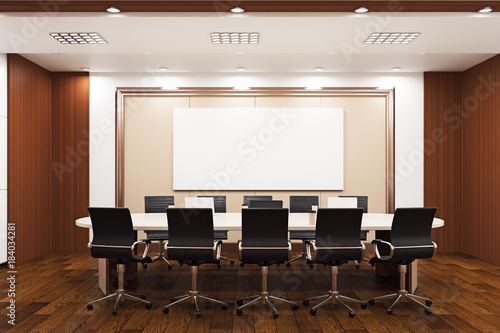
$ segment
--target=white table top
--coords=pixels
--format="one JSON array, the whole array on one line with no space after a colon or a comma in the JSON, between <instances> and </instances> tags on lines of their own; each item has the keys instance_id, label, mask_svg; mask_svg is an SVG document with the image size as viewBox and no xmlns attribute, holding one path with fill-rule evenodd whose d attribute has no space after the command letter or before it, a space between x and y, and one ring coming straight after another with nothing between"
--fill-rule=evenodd
<instances>
[{"instance_id":1,"label":"white table top","mask_svg":"<svg viewBox=\"0 0 500 333\"><path fill-rule=\"evenodd\" d=\"M132 218L134 230L168 230L167 221L167 217L165 213L137 213L132 215ZM363 230L390 230L392 224L393 214L364 213L361 228ZM218 230L241 231L241 213L214 213L214 229ZM289 230L315 230L315 223L310 224L310 220L315 221L316 214L312 213L289 213ZM85 228L92 228L91 222L89 217L85 217L76 220L76 225ZM444 221L438 218L434 218L432 227L436 228L444 226Z\"/></svg>"}]
</instances>

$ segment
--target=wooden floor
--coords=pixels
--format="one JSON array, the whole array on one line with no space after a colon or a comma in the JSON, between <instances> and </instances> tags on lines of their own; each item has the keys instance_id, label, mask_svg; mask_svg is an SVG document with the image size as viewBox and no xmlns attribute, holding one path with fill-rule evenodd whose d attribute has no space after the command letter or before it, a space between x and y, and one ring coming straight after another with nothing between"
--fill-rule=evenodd
<instances>
[{"instance_id":1,"label":"wooden floor","mask_svg":"<svg viewBox=\"0 0 500 333\"><path fill-rule=\"evenodd\" d=\"M340 304L332 304L320 308L314 317L309 312L309 307L302 306L302 300L306 297L324 294L329 290L331 281L328 268L322 265L312 268L297 262L288 268L283 265L270 267L269 286L272 294L296 301L299 305L298 311L292 311L289 305L277 303L279 317L275 320L267 306L260 305L246 309L241 317L235 314L235 299L255 294L260 290L260 272L257 266L247 265L243 268L226 262L220 270L214 265L200 266L199 289L205 294L227 302L230 308L223 312L220 306L203 302L201 306L202 318L196 318L193 304L185 303L173 307L168 315L162 314L162 307L170 302L171 298L185 293L190 287L189 267L176 265L170 270L162 263L150 264L146 270L139 268L137 274L126 277L128 290L146 295L154 307L148 311L143 304L128 300L120 306L117 317L110 314L114 303L109 301L96 304L91 312L86 309L87 302L103 296L97 286L97 263L88 253L80 254L51 254L19 266L16 283L16 327L7 324L8 286L4 277L1 283L2 295L0 299L1 312L0 332L249 332L477 332L500 332L500 267L463 255L439 255L419 263L419 285L416 294L433 298L433 314L425 315L423 309L415 304L405 302L396 306L392 315L388 315L385 310L390 301L378 302L364 310L352 303L357 315L350 319L347 310ZM366 300L374 296L394 292L398 281L379 276L364 262L358 271L352 263L340 267L339 286L341 294Z\"/></svg>"}]
</instances>

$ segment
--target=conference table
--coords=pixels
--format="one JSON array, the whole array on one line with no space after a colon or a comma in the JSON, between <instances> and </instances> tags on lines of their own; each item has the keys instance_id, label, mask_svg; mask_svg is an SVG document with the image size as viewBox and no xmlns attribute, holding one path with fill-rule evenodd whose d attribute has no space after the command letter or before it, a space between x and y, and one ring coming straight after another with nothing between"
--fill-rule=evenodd
<instances>
[{"instance_id":1,"label":"conference table","mask_svg":"<svg viewBox=\"0 0 500 333\"><path fill-rule=\"evenodd\" d=\"M168 230L167 217L165 213L136 213L131 215L134 230ZM393 214L371 213L364 213L362 221L361 230L372 231L390 231L392 224ZM241 231L241 213L213 213L214 230ZM289 230L315 230L315 225L316 213L289 213ZM104 293L107 293L107 287L108 279L105 259L99 259L99 286ZM411 268L408 278L409 285L413 292L417 285L417 262L416 260ZM84 217L76 220L76 226L84 228L92 228L90 217ZM444 221L438 218L434 218L432 228L438 228L444 226Z\"/></svg>"}]
</instances>

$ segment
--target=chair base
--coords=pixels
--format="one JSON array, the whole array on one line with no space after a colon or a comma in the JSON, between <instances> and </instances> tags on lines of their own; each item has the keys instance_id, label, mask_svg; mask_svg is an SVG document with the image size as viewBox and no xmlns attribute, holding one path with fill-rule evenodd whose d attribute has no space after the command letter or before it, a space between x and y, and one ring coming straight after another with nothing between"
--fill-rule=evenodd
<instances>
[{"instance_id":1,"label":"chair base","mask_svg":"<svg viewBox=\"0 0 500 333\"><path fill-rule=\"evenodd\" d=\"M220 260L224 260L229 261L232 266L234 264L234 260L230 258L224 257L222 257L221 255Z\"/></svg>"},{"instance_id":2,"label":"chair base","mask_svg":"<svg viewBox=\"0 0 500 333\"><path fill-rule=\"evenodd\" d=\"M334 303L338 302L344 305L349 311L349 315L351 318L355 316L355 312L349 305L344 302L349 301L356 302L361 304L362 309L364 309L368 306L363 301L355 299L345 296L339 294L339 291L331 291L326 295L317 296L308 298L303 301L303 304L307 306L311 300L320 299L325 298L323 300L312 308L311 307L310 313L315 316L318 308L330 302Z\"/></svg>"},{"instance_id":3,"label":"chair base","mask_svg":"<svg viewBox=\"0 0 500 333\"><path fill-rule=\"evenodd\" d=\"M93 309L93 303L94 303L115 297L116 295L116 301L114 306L112 310L112 314L116 315L118 310L118 306L127 298L133 300L142 302L146 304L146 308L149 309L153 306L151 303L145 300L147 298L143 295L139 296L135 296L131 294L125 292L123 288L125 265L123 264L117 264L118 280L118 288L115 293L108 295L88 303L87 306L88 311Z\"/></svg>"},{"instance_id":4,"label":"chair base","mask_svg":"<svg viewBox=\"0 0 500 333\"><path fill-rule=\"evenodd\" d=\"M400 302L407 300L407 299L412 301L425 308L424 312L428 315L432 313L430 306L432 305L432 301L430 299L420 296L412 294L405 290L398 290L397 293L389 294L381 296L375 297L369 300L368 304L373 305L375 300L388 299L394 299L390 306L386 309L387 313L392 314L392 310L395 305ZM421 300L425 301L425 304L417 300L417 299L421 299Z\"/></svg>"},{"instance_id":5,"label":"chair base","mask_svg":"<svg viewBox=\"0 0 500 333\"><path fill-rule=\"evenodd\" d=\"M424 312L427 316L432 313L430 306L432 305L432 301L424 297L415 295L408 292L405 288L405 277L407 270L407 265L398 264L398 269L400 276L400 288L396 293L375 297L369 300L369 305L374 305L375 299L387 299L394 298L394 300L391 304L386 310L388 314L392 314L392 310L395 305L401 301L408 299L416 303L425 308ZM425 300L425 305L417 300L417 299Z\"/></svg>"},{"instance_id":6,"label":"chair base","mask_svg":"<svg viewBox=\"0 0 500 333\"><path fill-rule=\"evenodd\" d=\"M273 317L276 318L280 315L279 314L272 301L273 300L284 302L292 305L292 310L298 310L298 305L294 302L281 298L274 296L269 295L267 290L267 286L268 266L261 266L262 284L262 290L260 294L246 297L237 300L237 305L239 306L236 310L236 314L241 315L243 312L243 308L256 304L257 304L260 300L262 304L268 304L273 311ZM243 299L253 299L248 303L243 305Z\"/></svg>"},{"instance_id":7,"label":"chair base","mask_svg":"<svg viewBox=\"0 0 500 333\"><path fill-rule=\"evenodd\" d=\"M171 269L173 266L166 258L163 252L164 245L164 241L162 240L160 241L159 242L160 250L158 256L153 257L151 258L153 262L157 260L159 260L163 259L167 264L168 265L168 269ZM147 268L147 263L143 263L143 268Z\"/></svg>"},{"instance_id":8,"label":"chair base","mask_svg":"<svg viewBox=\"0 0 500 333\"><path fill-rule=\"evenodd\" d=\"M170 307L181 303L185 301L191 300L191 302L195 304L196 310L196 316L197 318L201 317L201 312L199 308L199 299L203 299L210 302L220 304L222 305L222 310L226 311L228 307L226 303L209 297L201 294L199 292L197 289L197 280L198 266L190 266L192 282L192 290L189 291L189 293L172 299L172 303L164 306L162 310L164 314L168 314Z\"/></svg>"},{"instance_id":9,"label":"chair base","mask_svg":"<svg viewBox=\"0 0 500 333\"><path fill-rule=\"evenodd\" d=\"M310 241L308 240L303 240L303 252L299 255L292 258L286 262L285 263L286 266L289 267L291 262L293 262L300 259L305 259L310 258L309 247ZM312 269L314 266L314 264L308 261L309 264Z\"/></svg>"}]
</instances>

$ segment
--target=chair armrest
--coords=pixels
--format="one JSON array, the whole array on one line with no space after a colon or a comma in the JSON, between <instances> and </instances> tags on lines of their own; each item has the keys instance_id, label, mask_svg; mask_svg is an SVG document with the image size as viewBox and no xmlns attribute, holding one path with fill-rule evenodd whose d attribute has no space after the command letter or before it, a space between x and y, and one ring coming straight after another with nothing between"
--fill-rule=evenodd
<instances>
[{"instance_id":1,"label":"chair armrest","mask_svg":"<svg viewBox=\"0 0 500 333\"><path fill-rule=\"evenodd\" d=\"M92 248L104 248L125 249L130 249L132 257L136 260L142 260L146 258L149 250L150 242L136 241L130 246L110 245L106 245L94 244L90 241L87 246L89 249ZM144 253L140 256L136 256L135 253L135 247L141 243L145 243L146 247Z\"/></svg>"},{"instance_id":2,"label":"chair armrest","mask_svg":"<svg viewBox=\"0 0 500 333\"><path fill-rule=\"evenodd\" d=\"M360 258L364 257L365 250L365 246L363 242L360 242L360 246L354 247L339 246L335 247L320 247L318 248L315 243L315 241L310 241L309 244L305 244L313 248L310 251L309 248L306 248L308 252L307 251L308 260L313 260L316 258L316 254L318 249L325 250L346 250L351 249L355 250L357 249L361 249L362 251Z\"/></svg>"},{"instance_id":3,"label":"chair armrest","mask_svg":"<svg viewBox=\"0 0 500 333\"><path fill-rule=\"evenodd\" d=\"M394 246L389 242L379 239L375 239L373 240L372 240L371 244L374 245L375 253L377 258L381 260L387 261L391 260L394 254ZM378 245L380 244L383 244L389 246L390 248L390 253L388 257L384 258L382 258L378 249Z\"/></svg>"}]
</instances>

